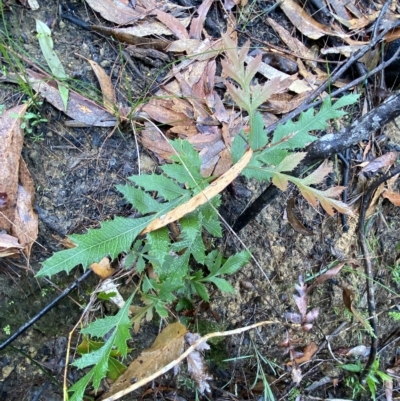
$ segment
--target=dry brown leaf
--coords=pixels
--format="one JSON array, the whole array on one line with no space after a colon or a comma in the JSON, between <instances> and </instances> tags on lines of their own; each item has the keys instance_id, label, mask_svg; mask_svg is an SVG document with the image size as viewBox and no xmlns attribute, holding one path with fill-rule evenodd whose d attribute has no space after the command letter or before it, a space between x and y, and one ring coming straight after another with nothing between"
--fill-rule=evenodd
<instances>
[{"instance_id":1,"label":"dry brown leaf","mask_svg":"<svg viewBox=\"0 0 400 401\"><path fill-rule=\"evenodd\" d=\"M350 19L348 22L349 23L348 28L352 30L361 29L365 27L371 23L372 22L376 20L380 13L380 11L375 11L377 12L370 14L372 15L365 15L361 16L363 17Z\"/></svg>"},{"instance_id":2,"label":"dry brown leaf","mask_svg":"<svg viewBox=\"0 0 400 401\"><path fill-rule=\"evenodd\" d=\"M181 22L180 20L176 18L172 15L160 10L155 9L151 11L156 14L157 19L160 21L171 30L178 39L190 39L188 32L187 32L185 27Z\"/></svg>"},{"instance_id":3,"label":"dry brown leaf","mask_svg":"<svg viewBox=\"0 0 400 401\"><path fill-rule=\"evenodd\" d=\"M184 348L184 337L187 332L187 328L178 322L168 325L156 338L151 348L144 351L130 364L125 372L119 377L115 383L111 385L110 390L100 399L105 399L118 392L128 387L132 384L132 380L140 380L150 375L179 357L182 353Z\"/></svg>"},{"instance_id":4,"label":"dry brown leaf","mask_svg":"<svg viewBox=\"0 0 400 401\"><path fill-rule=\"evenodd\" d=\"M126 28L110 28L102 26L94 25L90 25L91 30L108 36L112 36L115 40L119 42L137 46L141 46L149 49L153 49L163 51L170 45L170 41L166 39L162 39L142 37L131 32L136 32L136 29Z\"/></svg>"},{"instance_id":5,"label":"dry brown leaf","mask_svg":"<svg viewBox=\"0 0 400 401\"><path fill-rule=\"evenodd\" d=\"M349 263L356 264L358 265L358 262L355 260L350 260L348 261L342 262L332 268L328 270L324 273L317 277L315 281L307 288L307 293L309 293L312 289L335 276L339 273L343 266Z\"/></svg>"},{"instance_id":6,"label":"dry brown leaf","mask_svg":"<svg viewBox=\"0 0 400 401\"><path fill-rule=\"evenodd\" d=\"M21 127L21 121L27 109L27 105L23 104L12 108L3 113L0 117L0 193L1 197L0 214L0 229L10 233L14 220L15 210L15 206L17 203L19 178L18 176L20 159L23 143L23 131Z\"/></svg>"},{"instance_id":7,"label":"dry brown leaf","mask_svg":"<svg viewBox=\"0 0 400 401\"><path fill-rule=\"evenodd\" d=\"M175 154L173 149L169 142L165 140L164 136L161 135L158 129L151 124L145 121L145 129L141 131L141 141L143 146L153 152L159 157L163 159L168 159L171 155Z\"/></svg>"},{"instance_id":8,"label":"dry brown leaf","mask_svg":"<svg viewBox=\"0 0 400 401\"><path fill-rule=\"evenodd\" d=\"M220 152L220 157L218 161L212 174L213 176L218 177L225 173L225 172L229 170L233 163L231 153L228 149L225 149Z\"/></svg>"},{"instance_id":9,"label":"dry brown leaf","mask_svg":"<svg viewBox=\"0 0 400 401\"><path fill-rule=\"evenodd\" d=\"M212 175L216 165L220 158L220 153L226 148L222 140L218 140L214 145L205 147L199 152L199 156L200 156L202 160L201 171L201 176L206 177Z\"/></svg>"},{"instance_id":10,"label":"dry brown leaf","mask_svg":"<svg viewBox=\"0 0 400 401\"><path fill-rule=\"evenodd\" d=\"M198 207L207 202L223 190L236 178L247 165L251 159L253 153L251 149L248 149L242 158L225 173L206 188L187 202L181 205L159 218L151 222L141 233L142 235L160 228L180 219L187 214L197 209Z\"/></svg>"},{"instance_id":11,"label":"dry brown leaf","mask_svg":"<svg viewBox=\"0 0 400 401\"><path fill-rule=\"evenodd\" d=\"M347 285L343 283L342 284L342 294L343 302L346 307L353 315L358 322L362 324L362 325L367 331L368 332L372 334L373 332L371 327L369 323L358 311L354 305L353 302L355 298L355 294L351 288Z\"/></svg>"},{"instance_id":12,"label":"dry brown leaf","mask_svg":"<svg viewBox=\"0 0 400 401\"><path fill-rule=\"evenodd\" d=\"M302 356L294 359L294 361L297 365L305 362L309 361L317 351L318 349L318 347L315 342L311 342L304 350ZM286 364L290 366L294 363L291 361Z\"/></svg>"},{"instance_id":13,"label":"dry brown leaf","mask_svg":"<svg viewBox=\"0 0 400 401\"><path fill-rule=\"evenodd\" d=\"M394 29L394 30L386 34L384 37L386 43L389 43L399 38L400 38L400 29Z\"/></svg>"},{"instance_id":14,"label":"dry brown leaf","mask_svg":"<svg viewBox=\"0 0 400 401\"><path fill-rule=\"evenodd\" d=\"M27 105L20 105L6 111L0 118L0 230L3 230L18 239L20 246L24 248L27 256L29 256L32 244L36 240L38 232L38 222L36 213L33 210L33 205L35 190L34 184L25 163L21 157L21 153L23 142L23 132L21 126L21 121L27 109Z\"/></svg>"},{"instance_id":15,"label":"dry brown leaf","mask_svg":"<svg viewBox=\"0 0 400 401\"><path fill-rule=\"evenodd\" d=\"M104 257L99 263L94 263L90 265L90 269L98 276L103 279L107 279L109 277L114 273L114 269L111 267L109 258L108 257Z\"/></svg>"},{"instance_id":16,"label":"dry brown leaf","mask_svg":"<svg viewBox=\"0 0 400 401\"><path fill-rule=\"evenodd\" d=\"M375 212L377 208L380 203L382 194L385 189L384 187L385 183L382 183L375 191L366 211L366 218L368 218L372 216Z\"/></svg>"},{"instance_id":17,"label":"dry brown leaf","mask_svg":"<svg viewBox=\"0 0 400 401\"><path fill-rule=\"evenodd\" d=\"M387 190L384 190L382 193L382 197L388 199L392 204L396 206L400 206L400 193L395 192Z\"/></svg>"},{"instance_id":18,"label":"dry brown leaf","mask_svg":"<svg viewBox=\"0 0 400 401\"><path fill-rule=\"evenodd\" d=\"M335 32L331 30L325 26L321 24L311 17L308 14L300 5L291 0L284 0L280 3L280 7L289 19L298 30L306 36L312 39L318 39L325 35L337 36L343 38L347 36L340 32Z\"/></svg>"},{"instance_id":19,"label":"dry brown leaf","mask_svg":"<svg viewBox=\"0 0 400 401\"><path fill-rule=\"evenodd\" d=\"M19 170L18 177L19 181L17 201L12 228L11 229L11 234L18 238L20 244L25 247L25 253L29 257L31 248L38 235L38 218L33 209L35 192L35 186L28 169L21 156L19 164Z\"/></svg>"},{"instance_id":20,"label":"dry brown leaf","mask_svg":"<svg viewBox=\"0 0 400 401\"><path fill-rule=\"evenodd\" d=\"M175 34L161 22L154 20L150 20L146 19L138 22L133 26L122 28L114 28L115 33L119 32L126 35L130 35L134 38L141 38L153 35L158 36L163 35L170 36ZM186 28L190 22L190 18L185 18L179 19L180 23ZM163 44L163 49L165 49L166 41L162 40L163 41L159 42ZM152 38L147 38L146 41L152 41ZM144 47L145 43L137 43L143 45ZM135 39L138 41L140 39Z\"/></svg>"},{"instance_id":21,"label":"dry brown leaf","mask_svg":"<svg viewBox=\"0 0 400 401\"><path fill-rule=\"evenodd\" d=\"M300 41L296 38L289 32L271 18L267 18L267 20L271 27L272 27L282 40L295 55L306 58L306 63L311 67L316 68L316 62L312 60L315 58L314 53Z\"/></svg>"},{"instance_id":22,"label":"dry brown leaf","mask_svg":"<svg viewBox=\"0 0 400 401\"><path fill-rule=\"evenodd\" d=\"M198 15L198 17L193 19L190 28L190 38L199 39L200 41L203 27L205 19L210 8L214 0L203 0L203 2L199 7L197 11Z\"/></svg>"},{"instance_id":23,"label":"dry brown leaf","mask_svg":"<svg viewBox=\"0 0 400 401\"><path fill-rule=\"evenodd\" d=\"M166 50L166 51L171 52L175 52L180 53L184 52L188 54L192 54L193 50L200 45L201 41L197 39L186 39L182 40L178 40L170 43L170 44Z\"/></svg>"},{"instance_id":24,"label":"dry brown leaf","mask_svg":"<svg viewBox=\"0 0 400 401\"><path fill-rule=\"evenodd\" d=\"M311 236L315 235L312 231L308 230L298 219L293 210L295 205L295 198L292 198L287 201L287 217L290 224L295 231L299 233L307 236Z\"/></svg>"},{"instance_id":25,"label":"dry brown leaf","mask_svg":"<svg viewBox=\"0 0 400 401\"><path fill-rule=\"evenodd\" d=\"M66 237L64 237L64 238L54 234L51 236L57 241L64 247L67 249L70 249L76 247L76 244L72 242L70 238Z\"/></svg>"},{"instance_id":26,"label":"dry brown leaf","mask_svg":"<svg viewBox=\"0 0 400 401\"><path fill-rule=\"evenodd\" d=\"M333 7L335 14L331 13L333 15L335 15L342 19L346 21L349 19L349 15L342 0L330 0L330 5Z\"/></svg>"},{"instance_id":27,"label":"dry brown leaf","mask_svg":"<svg viewBox=\"0 0 400 401\"><path fill-rule=\"evenodd\" d=\"M116 103L116 96L115 89L110 78L106 73L103 68L94 61L87 59L91 66L99 82L102 91L103 99L103 104L106 110L113 114L115 113Z\"/></svg>"},{"instance_id":28,"label":"dry brown leaf","mask_svg":"<svg viewBox=\"0 0 400 401\"><path fill-rule=\"evenodd\" d=\"M19 244L18 239L12 236L5 233L0 233L0 258L5 257L10 257L19 256L21 251L24 247Z\"/></svg>"},{"instance_id":29,"label":"dry brown leaf","mask_svg":"<svg viewBox=\"0 0 400 401\"><path fill-rule=\"evenodd\" d=\"M40 74L26 68L26 72L28 76L28 81L32 88L42 96L57 109L63 112L76 121L66 122L66 125L81 126L96 126L111 127L116 125L116 118L103 108L94 102L71 90L69 92L69 99L66 111L64 107L56 82L51 80L51 77Z\"/></svg>"},{"instance_id":30,"label":"dry brown leaf","mask_svg":"<svg viewBox=\"0 0 400 401\"><path fill-rule=\"evenodd\" d=\"M287 89L289 89L296 93L302 93L307 92L313 89L314 87L307 83L303 81L298 79L297 74L291 76L278 70L263 62L260 62L258 72L265 76L266 78L271 79L278 78L281 80L281 84L280 93ZM245 61L246 63L250 63L254 58L250 56L246 56ZM286 83L282 82L286 80ZM274 92L278 94L278 91Z\"/></svg>"},{"instance_id":31,"label":"dry brown leaf","mask_svg":"<svg viewBox=\"0 0 400 401\"><path fill-rule=\"evenodd\" d=\"M321 49L321 54L325 55L332 54L340 54L346 57L349 57L356 52L365 46L366 45L346 45L342 46L338 46L329 48L325 48Z\"/></svg>"},{"instance_id":32,"label":"dry brown leaf","mask_svg":"<svg viewBox=\"0 0 400 401\"><path fill-rule=\"evenodd\" d=\"M304 93L293 96L288 93L271 95L267 102L263 105L263 109L272 113L279 114L285 114L295 109L309 96L309 92L304 92Z\"/></svg>"},{"instance_id":33,"label":"dry brown leaf","mask_svg":"<svg viewBox=\"0 0 400 401\"><path fill-rule=\"evenodd\" d=\"M86 0L90 7L101 15L105 19L116 24L121 25L125 25L132 24L142 17L146 15L146 10L138 6L134 9L126 6L120 3L118 5L115 1L111 0Z\"/></svg>"},{"instance_id":34,"label":"dry brown leaf","mask_svg":"<svg viewBox=\"0 0 400 401\"><path fill-rule=\"evenodd\" d=\"M152 99L150 102L143 106L141 110L148 114L153 120L163 124L167 124L173 126L194 125L194 121L186 115L180 112L175 111L174 102L170 100L160 99Z\"/></svg>"},{"instance_id":35,"label":"dry brown leaf","mask_svg":"<svg viewBox=\"0 0 400 401\"><path fill-rule=\"evenodd\" d=\"M394 151L390 151L392 152L388 152L381 156L376 158L363 167L360 173L372 171L372 172L377 170L383 167L389 167L393 165L396 161L398 157L398 152Z\"/></svg>"}]
</instances>

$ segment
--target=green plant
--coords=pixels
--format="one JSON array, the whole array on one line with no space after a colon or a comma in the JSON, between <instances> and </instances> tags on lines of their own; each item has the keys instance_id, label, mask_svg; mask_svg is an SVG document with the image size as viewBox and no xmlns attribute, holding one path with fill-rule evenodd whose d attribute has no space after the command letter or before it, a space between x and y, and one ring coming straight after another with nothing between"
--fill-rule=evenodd
<instances>
[{"instance_id":1,"label":"green plant","mask_svg":"<svg viewBox=\"0 0 400 401\"><path fill-rule=\"evenodd\" d=\"M387 314L395 321L400 321L400 312L392 311L391 311Z\"/></svg>"},{"instance_id":2,"label":"green plant","mask_svg":"<svg viewBox=\"0 0 400 401\"><path fill-rule=\"evenodd\" d=\"M366 392L366 388L360 382L358 374L362 372L364 368L359 360L354 364L347 364L339 366L351 374L345 379L346 386L350 387L353 391L352 398L355 399L361 395ZM384 372L379 369L379 359L376 359L373 364L370 371L367 376L365 380L373 400L376 401L376 397L377 385L381 382L390 381L393 379Z\"/></svg>"},{"instance_id":3,"label":"green plant","mask_svg":"<svg viewBox=\"0 0 400 401\"><path fill-rule=\"evenodd\" d=\"M10 325L7 325L3 327L3 330L5 334L9 336L11 332Z\"/></svg>"},{"instance_id":4,"label":"green plant","mask_svg":"<svg viewBox=\"0 0 400 401\"><path fill-rule=\"evenodd\" d=\"M43 140L43 135L42 133L38 134L34 134L33 131L34 131L34 127L41 123L44 123L48 121L47 119L42 117L39 111L30 111L25 113L23 117L23 121L21 125L21 127L25 132L25 133L29 134L33 137L35 142L41 140ZM14 117L19 118L18 114ZM36 105L34 105L36 110ZM41 103L38 104L41 105Z\"/></svg>"},{"instance_id":5,"label":"green plant","mask_svg":"<svg viewBox=\"0 0 400 401\"><path fill-rule=\"evenodd\" d=\"M201 160L197 151L187 141L177 140L169 142L175 153L170 159L171 163L160 166L161 174L142 175L129 177L132 184L116 186L127 201L132 204L139 214L136 218L116 217L113 221L102 222L100 229L91 229L85 234L69 236L76 247L56 253L44 263L37 276L50 276L65 270L68 274L77 264L82 264L85 270L92 262L97 262L107 255L114 259L123 254L123 263L126 269L134 268L142 276L137 290L141 297L142 305L138 306L132 320L136 331L143 319L151 320L155 310L161 318L168 317L168 306L179 297L178 309L189 306L196 294L206 301L210 300L207 285L213 284L222 291L233 292L233 288L223 276L233 274L246 264L251 256L244 250L225 259L217 249L207 249L202 236L222 237L222 229L217 210L220 203L220 195L209 197L207 203L198 204L196 209L179 218L179 224L171 233L166 224L175 222L166 219L173 211L183 208L214 185L200 174ZM232 145L232 156L235 163L241 159L248 148L253 157L242 173L246 176L264 181L269 180L284 191L290 181L297 185L304 196L312 205L317 206L317 200L330 215L334 209L350 214L351 210L344 204L334 199L343 189L337 187L322 191L310 186L321 182L330 169L325 163L306 178L296 178L284 173L293 170L304 157L305 153L293 152L316 139L309 131L327 128L327 121L341 116L345 113L340 109L356 100L357 96L349 95L332 104L331 99L327 98L319 111L310 110L302 114L298 121L279 126L270 140L265 133L261 114L256 111L271 95L279 90L279 82L274 80L262 85L250 85L262 58L257 56L245 69L244 62L248 49L246 45L238 53L234 43L225 37L226 58L222 63L225 73L238 84L227 82L227 87L232 97L249 115L250 132L236 136ZM112 333L103 346L91 350L73 363L79 368L93 367L82 379L71 387L72 401L81 400L86 387L92 379L96 391L109 370L111 350L116 348L122 356L126 356L127 350L125 342L129 337L128 329L131 323L127 315L132 296L116 316L99 319L82 330L83 334L101 339L108 331ZM162 227L152 231L148 227L155 222L161 222ZM151 278L145 273L149 265L154 273Z\"/></svg>"}]
</instances>

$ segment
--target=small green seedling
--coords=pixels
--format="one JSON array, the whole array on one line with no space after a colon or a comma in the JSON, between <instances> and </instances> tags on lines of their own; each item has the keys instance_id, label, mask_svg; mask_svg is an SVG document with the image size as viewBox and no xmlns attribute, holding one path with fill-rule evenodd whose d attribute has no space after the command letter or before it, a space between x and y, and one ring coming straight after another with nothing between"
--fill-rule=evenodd
<instances>
[{"instance_id":1,"label":"small green seedling","mask_svg":"<svg viewBox=\"0 0 400 401\"><path fill-rule=\"evenodd\" d=\"M347 377L345 382L347 386L351 388L353 392L352 398L355 399L359 396L367 391L365 387L360 382L358 374L362 372L364 368L359 360L354 364L349 364L341 365L340 368L352 373ZM376 359L374 362L368 375L366 378L366 383L372 398L375 401L376 397L377 385L381 382L390 381L393 379L389 375L379 369L379 359Z\"/></svg>"}]
</instances>

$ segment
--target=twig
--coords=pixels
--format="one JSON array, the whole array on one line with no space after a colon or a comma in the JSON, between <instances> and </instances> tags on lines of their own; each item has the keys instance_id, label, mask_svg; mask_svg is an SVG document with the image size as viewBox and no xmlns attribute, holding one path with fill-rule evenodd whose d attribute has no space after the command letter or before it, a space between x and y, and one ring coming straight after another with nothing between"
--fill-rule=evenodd
<instances>
[{"instance_id":1,"label":"twig","mask_svg":"<svg viewBox=\"0 0 400 401\"><path fill-rule=\"evenodd\" d=\"M44 308L34 317L19 328L17 332L16 332L0 345L0 351L6 347L14 341L30 327L53 308L58 302L64 298L82 282L91 274L92 270L87 270L83 275L69 286L56 298L49 304Z\"/></svg>"},{"instance_id":2,"label":"twig","mask_svg":"<svg viewBox=\"0 0 400 401\"><path fill-rule=\"evenodd\" d=\"M347 204L348 196L348 183L349 179L350 163L349 159L350 155L350 148L348 148L344 153L344 155L340 153L338 153L338 155L344 164L343 172L342 185L344 189L342 193L342 201ZM348 232L349 228L346 214L342 213L341 214L341 218L342 222L343 232Z\"/></svg>"},{"instance_id":3,"label":"twig","mask_svg":"<svg viewBox=\"0 0 400 401\"><path fill-rule=\"evenodd\" d=\"M371 184L363 199L360 212L358 232L359 232L359 241L363 256L366 281L368 308L368 313L369 319L374 335L371 336L371 346L369 358L360 376L361 381L365 380L371 370L376 358L378 338L377 323L376 308L373 283L373 272L371 258L366 241L365 223L366 213L369 204L374 192L380 185L400 172L400 165L397 165L388 173L381 177Z\"/></svg>"},{"instance_id":4,"label":"twig","mask_svg":"<svg viewBox=\"0 0 400 401\"><path fill-rule=\"evenodd\" d=\"M236 329L227 331L210 333L200 338L175 360L170 363L153 374L137 382L123 390L109 397L101 400L104 401L113 401L117 400L127 394L139 388L160 376L164 374L171 369L176 366L181 362L202 343L206 341L211 338L218 337L224 337L242 333L249 330L254 329L261 326L275 324L283 324L278 321L263 321L249 326L243 327Z\"/></svg>"}]
</instances>

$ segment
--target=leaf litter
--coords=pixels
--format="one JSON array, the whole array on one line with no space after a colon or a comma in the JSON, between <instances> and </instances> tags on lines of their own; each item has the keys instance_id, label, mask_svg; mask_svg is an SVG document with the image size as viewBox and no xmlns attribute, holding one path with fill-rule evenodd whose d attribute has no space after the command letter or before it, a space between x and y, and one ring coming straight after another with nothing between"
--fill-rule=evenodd
<instances>
[{"instance_id":1,"label":"leaf litter","mask_svg":"<svg viewBox=\"0 0 400 401\"><path fill-rule=\"evenodd\" d=\"M174 114L174 119L163 122L166 124L173 122L183 121L188 122L187 126L183 124L179 125L172 125L170 136L179 135L183 136L185 131L188 138L191 137L193 143L201 153L205 148L206 150L202 153L203 159L210 164L204 163L204 169L205 175L209 175L216 171L218 162L222 157L222 152L226 153L231 144L229 131L224 133L221 127L229 121L234 125L239 122L237 118L235 121L235 113L224 110L225 121L217 117L207 102L198 101L198 97L190 86L191 82L187 85L188 76L191 77L193 72L197 73L203 69L211 67L211 62L195 64L191 61L184 67L180 67L178 78L176 79L178 86L178 92L170 92L168 96L178 96L187 97L186 102L180 102L176 100L171 103L164 104L164 111L169 110L175 112L175 108L181 110L179 115ZM181 29L181 22L177 23L174 19L164 18L163 22L163 11L155 13L162 16L160 19L166 26L171 25L177 37L181 36L181 39L170 45L181 46L185 45L185 50L188 49L189 55L193 50L194 45L198 46L200 44L187 38L187 32ZM315 318L313 314L307 317L307 307L304 309L306 303L304 294L306 292L304 283L300 281L297 290L299 294L295 296L295 301L300 313L300 321L307 324L312 322ZM338 34L333 31L326 31L326 27L322 28L312 21L307 18L310 24L311 28L309 28L312 36L318 29L326 35L333 35ZM337 4L335 10L340 17L345 20L344 10ZM210 147L221 143L223 145L217 154L213 154ZM106 5L114 7L115 2L98 2L103 4L103 9L99 8L100 12L105 13ZM130 11L129 13L124 9L122 14L128 13L130 18L128 24L133 21L133 16L131 11L135 9L128 8ZM172 153L165 150L164 154L160 153L160 157L167 159ZM275 107L275 112L288 112L289 108L286 109ZM221 174L229 168L231 163L229 160L225 167L221 168ZM113 112L110 106L104 103L105 108L112 116ZM309 202L316 204L314 195L309 195ZM213 92L208 92L207 96L210 103L213 97ZM326 211L330 214L333 212L329 205L325 205ZM193 36L199 36L200 29L197 27L192 29L199 34ZM295 381L299 382L301 378L300 370ZM136 17L139 19L144 19L145 10L141 15ZM80 121L86 119L71 117L76 120L86 124L86 122ZM189 72L185 77L185 68L190 68ZM205 86L203 77L196 82L201 82ZM311 84L309 80L310 90L311 90L316 81ZM335 195L339 194L340 189L336 189ZM159 135L158 139L160 142L163 137ZM155 107L162 107L161 104L156 104ZM89 125L96 125L90 123L93 121L89 119ZM182 127L188 127L184 132ZM117 122L110 117L114 124ZM148 145L151 150L156 149ZM351 295L347 294L348 298L351 298ZM297 360L294 361L297 363L302 363ZM150 123L147 128L151 129ZM218 125L214 125L211 123L218 123ZM99 7L97 4L92 7ZM222 102L219 96L217 99ZM47 79L43 77L43 82ZM211 86L208 84L207 90ZM192 93L187 89L192 89ZM196 60L200 62L205 60ZM193 32L191 27L190 33ZM305 84L304 89L308 86ZM207 14L205 10L204 16ZM294 102L295 105L300 104ZM330 274L334 274L333 270ZM204 9L207 9L206 4ZM289 97L286 101L289 102ZM155 135L154 130L152 135ZM206 1L202 4L208 3ZM155 122L158 120L154 118ZM303 353L308 354L306 351ZM182 26L188 26L183 24ZM283 100L282 103L286 102Z\"/></svg>"},{"instance_id":2,"label":"leaf litter","mask_svg":"<svg viewBox=\"0 0 400 401\"><path fill-rule=\"evenodd\" d=\"M27 167L21 155L24 134L21 127L22 121L28 105L24 105L16 106L4 112L0 117L0 192L1 196L0 217L0 230L2 234L0 249L0 255L5 256L18 255L22 248L28 257L33 244L36 240L38 233L38 219L33 207L35 192L35 186Z\"/></svg>"}]
</instances>

